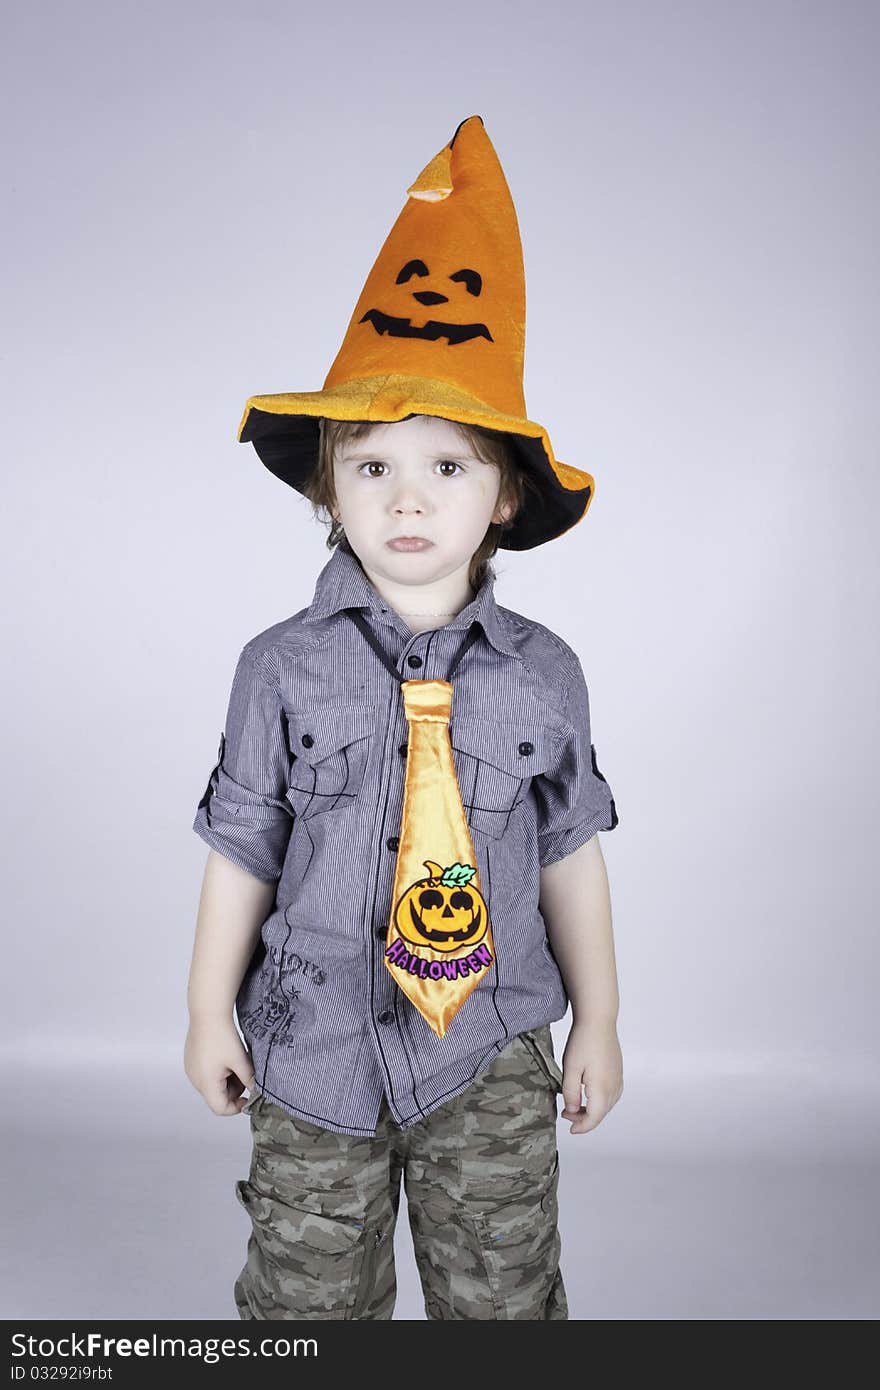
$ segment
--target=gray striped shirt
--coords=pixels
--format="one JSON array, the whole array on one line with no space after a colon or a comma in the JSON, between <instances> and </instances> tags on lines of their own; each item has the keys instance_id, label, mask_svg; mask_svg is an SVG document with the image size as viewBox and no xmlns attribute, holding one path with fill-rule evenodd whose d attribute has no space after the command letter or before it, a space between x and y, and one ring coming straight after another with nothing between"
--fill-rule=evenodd
<instances>
[{"instance_id":1,"label":"gray striped shirt","mask_svg":"<svg viewBox=\"0 0 880 1390\"><path fill-rule=\"evenodd\" d=\"M248 641L237 662L218 757L192 826L208 845L261 880L277 883L276 898L238 993L235 1010L254 1063L257 1089L291 1113L336 1132L373 1136L383 1094L397 1123L406 1129L465 1089L516 1035L563 1017L569 1001L539 910L540 870L618 823L612 792L595 761L585 677L575 651L547 627L496 604L491 575L459 616L439 629L413 634L379 593L344 540L319 574L311 605ZM446 679L450 663L474 619L481 632L455 672L450 734L456 771L493 930L496 957L440 1039L400 989L383 963L401 818L408 728L399 683L407 679ZM343 609L358 607L400 674L397 682Z\"/></svg>"}]
</instances>

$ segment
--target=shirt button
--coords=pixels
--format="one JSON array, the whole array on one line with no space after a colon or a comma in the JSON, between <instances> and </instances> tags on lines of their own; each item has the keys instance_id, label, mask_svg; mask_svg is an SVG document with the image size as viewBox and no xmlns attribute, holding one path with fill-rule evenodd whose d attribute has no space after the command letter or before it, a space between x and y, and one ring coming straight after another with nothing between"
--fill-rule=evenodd
<instances>
[{"instance_id":1,"label":"shirt button","mask_svg":"<svg viewBox=\"0 0 880 1390\"><path fill-rule=\"evenodd\" d=\"M405 742L399 745L399 753L404 756L406 756L408 752L408 743Z\"/></svg>"},{"instance_id":2,"label":"shirt button","mask_svg":"<svg viewBox=\"0 0 880 1390\"><path fill-rule=\"evenodd\" d=\"M386 1009L378 1014L378 1021L384 1024L389 1024L393 1022L395 1017L394 1011L390 1009Z\"/></svg>"},{"instance_id":3,"label":"shirt button","mask_svg":"<svg viewBox=\"0 0 880 1390\"><path fill-rule=\"evenodd\" d=\"M301 740L303 746L308 747L312 747L314 742L313 737L307 733L302 735Z\"/></svg>"},{"instance_id":4,"label":"shirt button","mask_svg":"<svg viewBox=\"0 0 880 1390\"><path fill-rule=\"evenodd\" d=\"M518 746L518 750L521 755L528 755L534 752L534 745L528 741L523 741Z\"/></svg>"},{"instance_id":5,"label":"shirt button","mask_svg":"<svg viewBox=\"0 0 880 1390\"><path fill-rule=\"evenodd\" d=\"M422 658L415 654L411 654L407 659L409 666L415 668L421 667L423 664Z\"/></svg>"},{"instance_id":6,"label":"shirt button","mask_svg":"<svg viewBox=\"0 0 880 1390\"><path fill-rule=\"evenodd\" d=\"M390 850L398 850L400 841L398 836L390 836L385 843Z\"/></svg>"},{"instance_id":7,"label":"shirt button","mask_svg":"<svg viewBox=\"0 0 880 1390\"><path fill-rule=\"evenodd\" d=\"M387 933L388 929L387 925L381 923L376 927L375 932L376 936L384 940L387 938Z\"/></svg>"}]
</instances>

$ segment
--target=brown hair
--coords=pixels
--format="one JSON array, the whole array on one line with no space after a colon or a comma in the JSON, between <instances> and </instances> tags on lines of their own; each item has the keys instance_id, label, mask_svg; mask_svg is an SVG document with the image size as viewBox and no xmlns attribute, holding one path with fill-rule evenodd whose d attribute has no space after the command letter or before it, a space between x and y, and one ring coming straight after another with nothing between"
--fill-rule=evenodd
<instances>
[{"instance_id":1,"label":"brown hair","mask_svg":"<svg viewBox=\"0 0 880 1390\"><path fill-rule=\"evenodd\" d=\"M477 457L483 462L498 467L501 476L498 505L510 500L515 506L508 522L490 523L485 536L471 558L468 575L471 588L476 592L488 572L494 576L494 570L488 562L498 549L502 533L509 529L524 503L526 482L523 474L516 464L502 432L489 430L455 421L449 421L457 427ZM317 465L300 490L312 504L316 519L330 526L326 544L331 549L343 542L348 545L343 526L334 519L330 509L337 506L333 472L333 460L337 450L350 441L364 438L380 422L364 421L338 421L323 417L319 422L319 449Z\"/></svg>"}]
</instances>

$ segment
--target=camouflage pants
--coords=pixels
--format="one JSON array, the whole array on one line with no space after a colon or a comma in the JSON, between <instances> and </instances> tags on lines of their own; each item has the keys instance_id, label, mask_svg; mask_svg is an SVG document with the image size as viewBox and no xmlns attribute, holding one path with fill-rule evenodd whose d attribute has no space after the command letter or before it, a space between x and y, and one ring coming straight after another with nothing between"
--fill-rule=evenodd
<instances>
[{"instance_id":1,"label":"camouflage pants","mask_svg":"<svg viewBox=\"0 0 880 1390\"><path fill-rule=\"evenodd\" d=\"M295 1117L257 1093L247 1102L254 1147L248 1179L236 1182L236 1195L252 1220L246 1262L235 1281L234 1296L241 1319L392 1319L396 1296L394 1237L403 1174L413 1244L428 1319L568 1319L567 1299L559 1266L557 1108L562 1073L554 1057L550 1026L515 1036L470 1087L411 1127L401 1131L383 1099L375 1137L345 1135Z\"/></svg>"}]
</instances>

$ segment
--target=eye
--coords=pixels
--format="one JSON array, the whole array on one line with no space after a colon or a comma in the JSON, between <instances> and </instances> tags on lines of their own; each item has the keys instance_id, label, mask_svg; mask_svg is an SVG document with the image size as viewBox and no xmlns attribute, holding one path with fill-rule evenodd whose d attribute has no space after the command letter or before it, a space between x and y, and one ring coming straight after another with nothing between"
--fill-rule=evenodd
<instances>
[{"instance_id":1,"label":"eye","mask_svg":"<svg viewBox=\"0 0 880 1390\"><path fill-rule=\"evenodd\" d=\"M376 467L385 468L386 466L381 460L369 460L359 465L356 471L360 474L369 468ZM445 466L449 466L462 472L466 471L460 463L455 460L447 459L438 461L438 465ZM445 473L441 476L450 477L456 477L457 473ZM372 477L383 476L380 474L371 474Z\"/></svg>"},{"instance_id":2,"label":"eye","mask_svg":"<svg viewBox=\"0 0 880 1390\"><path fill-rule=\"evenodd\" d=\"M465 287L470 294L477 297L481 294L482 286L482 279L478 272L471 269L461 269L449 277L451 281L464 283Z\"/></svg>"}]
</instances>

